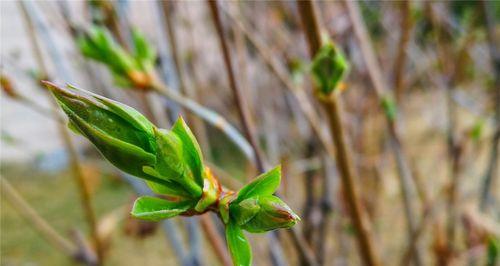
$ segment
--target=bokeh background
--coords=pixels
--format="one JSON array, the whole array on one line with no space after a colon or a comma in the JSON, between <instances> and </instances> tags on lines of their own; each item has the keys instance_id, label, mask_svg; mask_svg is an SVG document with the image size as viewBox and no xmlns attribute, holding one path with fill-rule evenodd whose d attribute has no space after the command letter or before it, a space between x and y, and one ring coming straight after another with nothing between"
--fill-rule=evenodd
<instances>
[{"instance_id":1,"label":"bokeh background","mask_svg":"<svg viewBox=\"0 0 500 266\"><path fill-rule=\"evenodd\" d=\"M375 246L383 265L419 265L414 256L405 260L411 242L416 245L422 265L494 265L499 252L500 218L498 174L500 5L498 1L350 1L360 15L357 21L345 1L320 1L315 3L324 35L332 39L350 62L350 70L338 94L342 101L343 121L355 171L361 206L367 215ZM156 94L118 87L104 65L85 59L76 45L79 34L94 25L107 27L120 44L130 44L131 29L141 31L157 52L156 69L166 85L220 114L239 130L243 130L230 87L212 16L205 1L120 1L0 1L0 46L2 86L16 89L17 98L3 90L0 98L1 174L30 206L61 235L72 242L89 244L89 231L79 199L79 189L73 178L68 153L60 134L48 94L38 84L44 72L36 58L42 56L48 76L58 84L68 83L128 104L157 119L156 124L167 129L179 114L188 117L210 165L226 186L238 189L244 181L257 175L256 168L232 142L218 130L194 117L174 103ZM303 102L307 102L318 119L318 129L330 140L327 116L316 99L310 74L310 60L305 32L300 19L301 11L295 1L219 1L220 14L238 86L242 89L268 166L282 164L284 171L281 192L303 220L297 226L304 234L311 247L323 257L324 265L361 265L356 239L334 158L328 155L304 112ZM105 247L106 265L219 265L220 261L207 241L197 217L176 217L166 224L143 223L129 217L128 212L137 194L134 184L103 159L91 144L81 137L70 133L77 150ZM6 196L1 199L1 265L69 265L77 263L45 240L22 215L23 209ZM411 178L404 194L398 173L398 159L392 152L393 139L388 132L383 109L374 89L373 67L397 106L397 132ZM260 234L250 236L255 265L272 265L268 255L268 238ZM287 234L280 233L279 238L287 265L304 264ZM411 205L417 238L409 236L403 193ZM452 220L456 233L452 239L447 231L450 209L456 214ZM367 63L366 47L376 55L371 65ZM356 29L356 23L366 31L365 39ZM221 224L214 218L215 227L222 230ZM450 206L449 199L452 192L455 198Z\"/></svg>"}]
</instances>

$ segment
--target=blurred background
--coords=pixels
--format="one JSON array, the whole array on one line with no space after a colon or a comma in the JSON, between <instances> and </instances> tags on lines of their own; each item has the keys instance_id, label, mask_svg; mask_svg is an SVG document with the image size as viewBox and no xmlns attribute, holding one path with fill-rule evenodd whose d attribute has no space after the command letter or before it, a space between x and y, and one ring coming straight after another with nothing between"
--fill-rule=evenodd
<instances>
[{"instance_id":1,"label":"blurred background","mask_svg":"<svg viewBox=\"0 0 500 266\"><path fill-rule=\"evenodd\" d=\"M315 28L307 23L306 6L293 1L218 1L218 20L206 1L0 1L2 91L0 105L2 199L1 204L1 265L68 265L85 263L95 248L94 236L98 236L105 265L225 265L200 217L177 217L162 223L143 222L129 217L131 205L137 196L150 193L139 180L121 173L106 161L88 141L65 129L65 120L39 82L48 79L62 85L67 83L119 101L138 109L161 127L168 129L179 114L185 117L196 135L208 164L224 185L236 190L258 173L250 146L239 143L183 105L187 99L218 113L244 136L246 131L239 114L245 108L249 114L266 169L282 163L283 175L280 191L302 220L296 225L319 265L361 265L364 256L356 241L362 234L350 218L353 212L338 165L334 135L341 133L329 124L332 110L324 107L311 77L311 36ZM316 21L324 38L330 38L349 63L349 71L335 92L353 173L353 184L375 254L382 265L498 265L500 228L498 153L500 106L500 3L496 1L319 1L313 3ZM136 84L120 85L104 64L88 58L80 51L79 43L89 29L97 26L108 31L118 46L129 52L134 50L133 32L140 32L156 52L154 71L163 84L182 99L146 90ZM270 239L264 234L249 235L256 265L309 265L288 234L278 231L279 262L269 259ZM215 215L206 215L212 223L212 232L224 241L222 226ZM243 101L235 101L233 84L227 79L230 68ZM231 66L225 61L220 41L222 33ZM89 210L96 224L89 223Z\"/></svg>"}]
</instances>

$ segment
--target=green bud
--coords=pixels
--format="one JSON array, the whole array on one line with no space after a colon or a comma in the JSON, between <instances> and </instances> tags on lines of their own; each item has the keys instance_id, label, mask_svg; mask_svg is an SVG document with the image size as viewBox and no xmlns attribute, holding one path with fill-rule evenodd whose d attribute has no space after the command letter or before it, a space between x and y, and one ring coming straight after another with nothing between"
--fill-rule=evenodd
<instances>
[{"instance_id":1,"label":"green bud","mask_svg":"<svg viewBox=\"0 0 500 266\"><path fill-rule=\"evenodd\" d=\"M243 229L253 233L259 233L281 228L289 228L296 224L300 219L282 200L275 196L270 195L268 196L262 196L245 200L237 204L231 205L231 214L236 223L242 227Z\"/></svg>"},{"instance_id":2,"label":"green bud","mask_svg":"<svg viewBox=\"0 0 500 266\"><path fill-rule=\"evenodd\" d=\"M141 177L148 176L141 170L145 166L153 166L156 162L155 154L156 147L153 130L154 126L143 116L132 108L122 104L103 97L79 90L73 87L65 88L61 88L51 83L45 82L45 84L52 92L58 103L69 118L70 128L88 138L109 161L117 167L130 174Z\"/></svg>"},{"instance_id":3,"label":"green bud","mask_svg":"<svg viewBox=\"0 0 500 266\"><path fill-rule=\"evenodd\" d=\"M178 215L188 210L193 204L193 202L189 201L174 202L158 198L148 196L144 196L137 199L134 203L131 213L134 217L146 220L154 221L158 221L164 219L170 218Z\"/></svg>"},{"instance_id":4,"label":"green bud","mask_svg":"<svg viewBox=\"0 0 500 266\"><path fill-rule=\"evenodd\" d=\"M320 93L324 95L328 95L338 87L348 70L348 64L344 56L336 46L330 41L322 46L313 59L311 70L313 79Z\"/></svg>"},{"instance_id":5,"label":"green bud","mask_svg":"<svg viewBox=\"0 0 500 266\"><path fill-rule=\"evenodd\" d=\"M110 33L105 28L97 27L93 27L82 37L78 41L79 48L84 56L90 58L106 65L111 72L117 85L124 87L129 87L133 86L146 89L151 85L152 81L151 71L153 71L156 54L153 48L139 31L135 30L131 33L134 44L134 50L131 54L114 41Z\"/></svg>"},{"instance_id":6,"label":"green bud","mask_svg":"<svg viewBox=\"0 0 500 266\"><path fill-rule=\"evenodd\" d=\"M382 97L381 101L381 105L387 117L392 121L396 118L397 114L397 107L395 102L391 96L387 95L386 95Z\"/></svg>"},{"instance_id":7,"label":"green bud","mask_svg":"<svg viewBox=\"0 0 500 266\"><path fill-rule=\"evenodd\" d=\"M91 141L107 160L126 173L145 179L154 192L184 198L197 199L202 195L203 181L203 166L201 162L201 153L195 139L181 118L170 131L158 129L141 114L131 107L91 93L71 87L64 89L50 83L44 82L54 95L58 103L69 118L69 127L74 131L82 135Z\"/></svg>"},{"instance_id":8,"label":"green bud","mask_svg":"<svg viewBox=\"0 0 500 266\"><path fill-rule=\"evenodd\" d=\"M229 208L230 217L235 224L250 232L263 232L280 228L288 228L294 225L300 219L282 200L277 197L272 195L279 187L281 176L281 168L279 166L255 178L252 182L245 186L239 191L236 199L230 203Z\"/></svg>"}]
</instances>

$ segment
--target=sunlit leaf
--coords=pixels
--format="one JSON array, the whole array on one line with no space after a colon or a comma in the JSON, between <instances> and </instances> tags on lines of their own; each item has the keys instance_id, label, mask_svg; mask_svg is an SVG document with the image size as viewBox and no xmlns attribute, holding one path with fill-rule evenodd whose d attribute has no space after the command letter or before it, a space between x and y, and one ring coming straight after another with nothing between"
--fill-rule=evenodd
<instances>
[{"instance_id":1,"label":"sunlit leaf","mask_svg":"<svg viewBox=\"0 0 500 266\"><path fill-rule=\"evenodd\" d=\"M226 225L226 238L228 246L233 262L234 266L250 266L252 263L252 257L251 248L248 241L240 227L233 222Z\"/></svg>"},{"instance_id":2,"label":"sunlit leaf","mask_svg":"<svg viewBox=\"0 0 500 266\"><path fill-rule=\"evenodd\" d=\"M178 215L184 212L190 208L193 203L188 201L180 202L174 202L154 197L146 196L138 198L135 202L131 212L132 216L145 220L156 221L173 217Z\"/></svg>"}]
</instances>

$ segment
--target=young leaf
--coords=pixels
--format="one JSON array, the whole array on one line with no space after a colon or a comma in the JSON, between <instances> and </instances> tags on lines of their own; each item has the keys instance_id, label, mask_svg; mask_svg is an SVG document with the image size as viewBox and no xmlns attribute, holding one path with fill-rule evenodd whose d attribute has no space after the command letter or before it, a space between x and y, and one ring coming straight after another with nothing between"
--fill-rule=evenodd
<instances>
[{"instance_id":1,"label":"young leaf","mask_svg":"<svg viewBox=\"0 0 500 266\"><path fill-rule=\"evenodd\" d=\"M204 167L202 161L202 155L201 150L197 141L193 134L189 128L186 124L182 117L180 116L172 128L172 132L174 132L181 141L183 148L182 156L185 162L191 171L198 185L203 186L203 175Z\"/></svg>"},{"instance_id":2,"label":"young leaf","mask_svg":"<svg viewBox=\"0 0 500 266\"><path fill-rule=\"evenodd\" d=\"M155 129L154 131L158 147L157 154L157 164L155 168L160 175L165 179L174 181L182 185L185 189L191 193L193 198L198 198L202 195L203 181L200 186L189 173L190 171L187 164L184 160L183 154L185 153L182 140L172 131L160 130Z\"/></svg>"},{"instance_id":3,"label":"young leaf","mask_svg":"<svg viewBox=\"0 0 500 266\"><path fill-rule=\"evenodd\" d=\"M179 202L173 202L158 198L148 196L144 196L137 199L134 204L133 208L131 212L132 216L145 220L156 221L173 217L178 215L184 212L190 208L193 203L189 201Z\"/></svg>"},{"instance_id":4,"label":"young leaf","mask_svg":"<svg viewBox=\"0 0 500 266\"><path fill-rule=\"evenodd\" d=\"M250 198L242 201L240 203L231 205L230 210L231 216L235 221L240 226L246 223L251 219L259 212L260 208L258 201L258 198Z\"/></svg>"},{"instance_id":5,"label":"young leaf","mask_svg":"<svg viewBox=\"0 0 500 266\"><path fill-rule=\"evenodd\" d=\"M238 196L234 203L238 203L245 199L257 196L262 195L262 196L271 195L276 191L279 186L281 177L281 166L278 166L273 169L261 175L256 178L250 183L245 186L238 192Z\"/></svg>"},{"instance_id":6,"label":"young leaf","mask_svg":"<svg viewBox=\"0 0 500 266\"><path fill-rule=\"evenodd\" d=\"M252 262L252 255L250 246L248 241L240 227L231 220L226 226L226 238L229 250L233 261L233 265L238 266L250 266Z\"/></svg>"}]
</instances>

